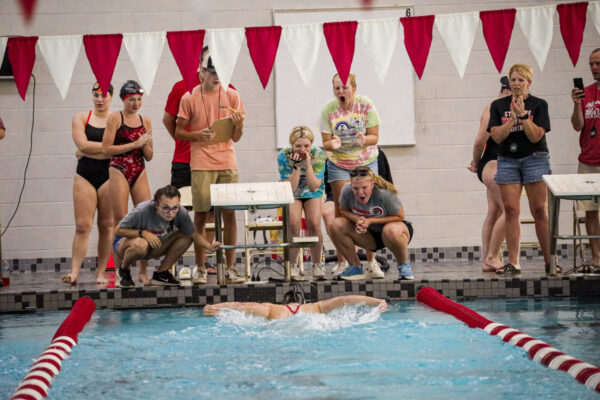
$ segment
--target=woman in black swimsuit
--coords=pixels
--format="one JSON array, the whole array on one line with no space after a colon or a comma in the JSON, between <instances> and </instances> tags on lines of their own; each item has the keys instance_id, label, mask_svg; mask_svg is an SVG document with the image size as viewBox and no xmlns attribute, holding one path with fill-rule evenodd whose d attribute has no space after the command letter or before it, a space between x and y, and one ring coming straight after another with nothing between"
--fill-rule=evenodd
<instances>
[{"instance_id":1,"label":"woman in black swimsuit","mask_svg":"<svg viewBox=\"0 0 600 400\"><path fill-rule=\"evenodd\" d=\"M504 213L500 189L494 180L497 169L498 144L491 138L491 134L487 131L490 115L490 104L488 104L482 113L478 132L473 147L473 157L468 168L471 172L477 173L478 178L486 187L487 202L488 206L487 215L482 227L482 243L481 256L483 260L482 272L493 272L502 267L503 263L499 255L500 247L505 237ZM508 77L504 76L500 80L502 85L498 98L511 95Z\"/></svg>"},{"instance_id":2,"label":"woman in black swimsuit","mask_svg":"<svg viewBox=\"0 0 600 400\"><path fill-rule=\"evenodd\" d=\"M77 148L76 155L78 162L73 187L73 199L76 228L72 248L71 274L62 275L62 281L73 285L77 283L82 263L87 253L89 236L91 231L96 210L98 210L97 224L98 228L98 263L96 273L96 283L106 283L105 270L110 256L113 224L112 205L109 197L108 172L110 157L105 155L102 150L102 140L109 113L113 90L112 84L107 95L104 97L97 82L92 88L94 109L88 112L80 112L75 115L72 122L72 137Z\"/></svg>"}]
</instances>

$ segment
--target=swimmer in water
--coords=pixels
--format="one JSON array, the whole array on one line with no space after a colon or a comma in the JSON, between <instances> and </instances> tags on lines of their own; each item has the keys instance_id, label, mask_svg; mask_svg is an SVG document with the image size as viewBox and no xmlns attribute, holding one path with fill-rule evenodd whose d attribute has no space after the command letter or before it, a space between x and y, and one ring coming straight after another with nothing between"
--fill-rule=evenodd
<instances>
[{"instance_id":1,"label":"swimmer in water","mask_svg":"<svg viewBox=\"0 0 600 400\"><path fill-rule=\"evenodd\" d=\"M206 305L203 310L204 315L211 316L215 316L224 310L232 310L241 311L247 314L260 316L270 320L281 319L287 318L300 312L305 313L317 313L326 314L336 309L349 305L363 304L370 307L377 307L381 313L386 312L388 308L386 300L366 296L356 295L340 296L325 300L307 304L304 303L304 296L300 290L295 288L284 295L283 305L270 303L244 302L227 302L211 305Z\"/></svg>"}]
</instances>

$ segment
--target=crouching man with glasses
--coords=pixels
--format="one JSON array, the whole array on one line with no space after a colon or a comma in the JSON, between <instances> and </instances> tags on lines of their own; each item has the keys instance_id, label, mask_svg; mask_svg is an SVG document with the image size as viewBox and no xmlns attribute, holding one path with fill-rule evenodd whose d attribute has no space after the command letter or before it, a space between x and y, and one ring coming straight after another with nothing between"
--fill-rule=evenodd
<instances>
[{"instance_id":1,"label":"crouching man with glasses","mask_svg":"<svg viewBox=\"0 0 600 400\"><path fill-rule=\"evenodd\" d=\"M188 213L180 204L181 195L176 187L169 185L157 190L153 199L140 203L121 220L115 233L113 245L115 253L115 260L119 267L116 273L115 286L125 288L135 287L129 267L139 259L156 259L164 256L159 268L153 275L150 281L151 285L170 286L179 286L179 283L168 270L183 254L193 242L210 251L215 249L221 244L217 242L211 244L201 235L197 233L196 228Z\"/></svg>"}]
</instances>

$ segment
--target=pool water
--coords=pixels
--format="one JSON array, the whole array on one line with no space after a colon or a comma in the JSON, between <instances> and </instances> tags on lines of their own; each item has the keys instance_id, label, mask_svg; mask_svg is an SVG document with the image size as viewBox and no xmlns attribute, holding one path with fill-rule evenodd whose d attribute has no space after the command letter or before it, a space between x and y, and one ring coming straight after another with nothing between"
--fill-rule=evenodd
<instances>
[{"instance_id":1,"label":"pool water","mask_svg":"<svg viewBox=\"0 0 600 400\"><path fill-rule=\"evenodd\" d=\"M299 315L286 320L270 321L229 311L218 318L203 317L200 309L165 309L159 310L97 311L80 336L80 340L49 391L51 399L351 399L506 399L510 398L537 399L596 399L598 393L578 383L566 373L549 369L529 360L524 351L478 329L471 329L455 319L416 302L401 302L390 305L390 312L380 315L376 310L363 307L347 307L327 315ZM548 343L570 355L595 365L600 365L600 300L585 303L567 299L549 300L518 299L514 300L481 300L460 302L490 319L510 326ZM58 326L66 316L67 312L48 312L25 315L3 315L0 319L0 398L8 397L31 366L33 359L45 349Z\"/></svg>"}]
</instances>

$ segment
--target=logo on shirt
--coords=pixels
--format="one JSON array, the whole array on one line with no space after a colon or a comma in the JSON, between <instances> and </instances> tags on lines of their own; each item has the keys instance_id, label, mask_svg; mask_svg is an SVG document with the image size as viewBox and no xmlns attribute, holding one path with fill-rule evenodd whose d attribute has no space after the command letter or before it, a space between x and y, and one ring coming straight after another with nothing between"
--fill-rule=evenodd
<instances>
[{"instance_id":1,"label":"logo on shirt","mask_svg":"<svg viewBox=\"0 0 600 400\"><path fill-rule=\"evenodd\" d=\"M587 119L595 119L600 118L600 101L591 101L585 104L584 118Z\"/></svg>"},{"instance_id":2,"label":"logo on shirt","mask_svg":"<svg viewBox=\"0 0 600 400\"><path fill-rule=\"evenodd\" d=\"M362 216L366 218L375 217L380 217L384 216L384 209L380 206L373 206L367 210L353 207L352 212L357 215Z\"/></svg>"}]
</instances>

